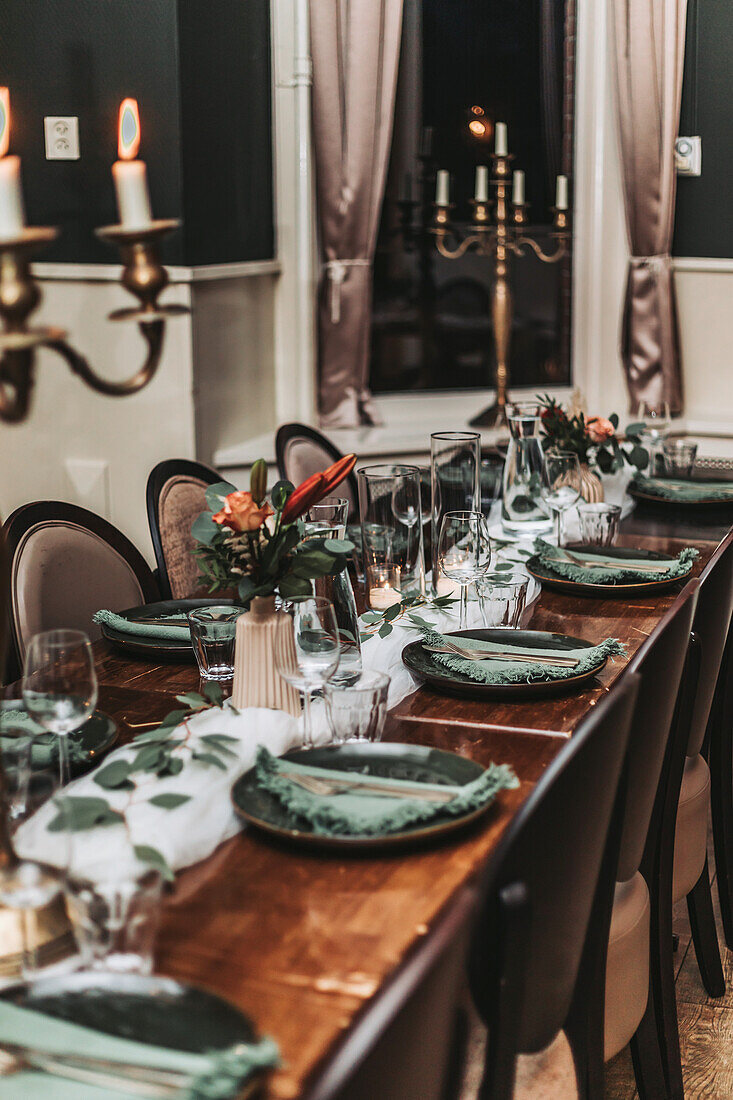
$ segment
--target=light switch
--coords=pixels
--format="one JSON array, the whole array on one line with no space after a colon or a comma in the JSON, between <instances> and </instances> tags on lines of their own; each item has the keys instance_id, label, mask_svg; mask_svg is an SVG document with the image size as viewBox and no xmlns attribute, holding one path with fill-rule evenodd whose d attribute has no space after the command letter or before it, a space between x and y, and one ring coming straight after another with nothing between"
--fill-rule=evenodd
<instances>
[{"instance_id":1,"label":"light switch","mask_svg":"<svg viewBox=\"0 0 733 1100\"><path fill-rule=\"evenodd\" d=\"M44 121L45 145L46 160L78 160L80 156L78 117L72 116L45 116Z\"/></svg>"},{"instance_id":2,"label":"light switch","mask_svg":"<svg viewBox=\"0 0 733 1100\"><path fill-rule=\"evenodd\" d=\"M675 140L675 167L678 175L701 176L701 136L685 137L680 136Z\"/></svg>"}]
</instances>

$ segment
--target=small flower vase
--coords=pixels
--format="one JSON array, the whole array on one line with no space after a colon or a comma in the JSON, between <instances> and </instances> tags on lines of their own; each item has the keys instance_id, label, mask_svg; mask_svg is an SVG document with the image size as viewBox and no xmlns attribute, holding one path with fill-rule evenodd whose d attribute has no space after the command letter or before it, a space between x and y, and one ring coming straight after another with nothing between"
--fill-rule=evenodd
<instances>
[{"instance_id":1,"label":"small flower vase","mask_svg":"<svg viewBox=\"0 0 733 1100\"><path fill-rule=\"evenodd\" d=\"M601 478L585 463L580 463L580 486L582 498L588 503L599 503L604 501L604 488Z\"/></svg>"},{"instance_id":2,"label":"small flower vase","mask_svg":"<svg viewBox=\"0 0 733 1100\"><path fill-rule=\"evenodd\" d=\"M275 662L276 641L295 647L290 616L276 614L274 595L267 597L254 597L251 601L250 610L242 614L237 621L233 688L231 702L238 709L260 707L281 710L296 716L301 714L300 698L296 690L279 675ZM283 639L280 632L286 632Z\"/></svg>"}]
</instances>

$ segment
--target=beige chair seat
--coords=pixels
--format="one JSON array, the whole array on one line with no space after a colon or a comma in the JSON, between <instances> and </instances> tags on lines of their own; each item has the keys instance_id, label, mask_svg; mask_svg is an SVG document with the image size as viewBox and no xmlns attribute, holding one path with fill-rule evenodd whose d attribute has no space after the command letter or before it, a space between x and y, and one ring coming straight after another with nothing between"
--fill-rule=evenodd
<instances>
[{"instance_id":1,"label":"beige chair seat","mask_svg":"<svg viewBox=\"0 0 733 1100\"><path fill-rule=\"evenodd\" d=\"M616 883L610 931L607 961L605 1011L604 1057L607 1062L628 1043L634 1034L646 1010L649 986L650 918L650 902L647 884L638 870L631 879Z\"/></svg>"},{"instance_id":2,"label":"beige chair seat","mask_svg":"<svg viewBox=\"0 0 733 1100\"><path fill-rule=\"evenodd\" d=\"M686 896L696 884L704 868L707 849L707 829L710 800L710 771L704 758L699 754L686 759L677 814L675 842L673 883L673 901L677 902Z\"/></svg>"}]
</instances>

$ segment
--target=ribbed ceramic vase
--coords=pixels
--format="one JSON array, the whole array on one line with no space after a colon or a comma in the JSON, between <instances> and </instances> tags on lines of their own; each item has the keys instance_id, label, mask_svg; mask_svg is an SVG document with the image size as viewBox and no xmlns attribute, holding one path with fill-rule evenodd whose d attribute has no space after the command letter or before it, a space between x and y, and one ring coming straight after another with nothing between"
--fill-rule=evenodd
<instances>
[{"instance_id":1,"label":"ribbed ceramic vase","mask_svg":"<svg viewBox=\"0 0 733 1100\"><path fill-rule=\"evenodd\" d=\"M295 646L290 616L276 613L274 595L269 597L253 597L249 610L237 619L232 704L238 709L257 707L276 709L298 716L301 712L300 698L296 690L279 675L275 662L275 648L280 632L285 632L285 637L280 639L280 644Z\"/></svg>"},{"instance_id":2,"label":"ribbed ceramic vase","mask_svg":"<svg viewBox=\"0 0 733 1100\"><path fill-rule=\"evenodd\" d=\"M588 503L599 503L604 501L604 488L600 477L585 463L580 463L580 474L581 496Z\"/></svg>"}]
</instances>

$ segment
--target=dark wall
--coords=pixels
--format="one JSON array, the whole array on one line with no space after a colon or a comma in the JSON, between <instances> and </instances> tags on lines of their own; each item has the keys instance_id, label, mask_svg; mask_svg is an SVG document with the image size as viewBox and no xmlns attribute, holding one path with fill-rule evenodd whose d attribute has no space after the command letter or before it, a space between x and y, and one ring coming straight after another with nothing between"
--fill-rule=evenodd
<instances>
[{"instance_id":1,"label":"dark wall","mask_svg":"<svg viewBox=\"0 0 733 1100\"><path fill-rule=\"evenodd\" d=\"M93 236L94 227L117 221L111 167L116 157L117 112L121 99L131 95L139 100L142 134L140 157L146 161L154 216L185 218L185 228L165 245L166 261L191 265L269 258L274 254L270 118L269 7L265 0L2 0L0 19L0 83L10 87L12 116L11 149L22 157L27 219L32 224L60 226L62 236L41 257L45 260L76 262L116 262L117 255ZM81 158L77 161L46 161L42 118L47 115L79 116Z\"/></svg>"},{"instance_id":2,"label":"dark wall","mask_svg":"<svg viewBox=\"0 0 733 1100\"><path fill-rule=\"evenodd\" d=\"M680 256L709 257L733 257L733 214L731 210L733 171L733 66L730 49L733 42L733 2L729 0L689 0L685 68L680 134L702 136L702 175L698 177L678 177L677 210L673 254Z\"/></svg>"}]
</instances>

